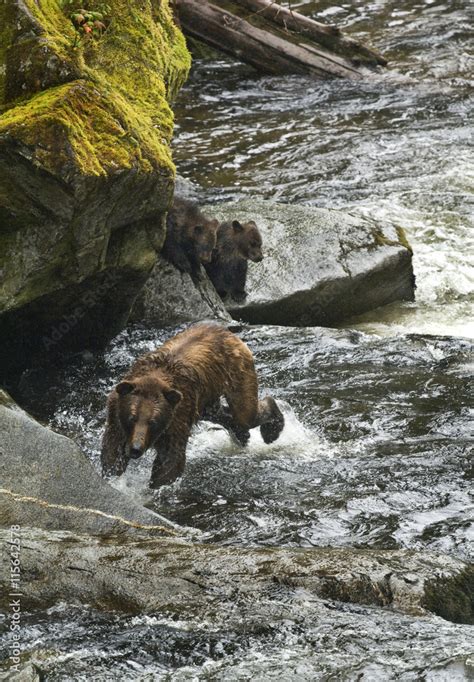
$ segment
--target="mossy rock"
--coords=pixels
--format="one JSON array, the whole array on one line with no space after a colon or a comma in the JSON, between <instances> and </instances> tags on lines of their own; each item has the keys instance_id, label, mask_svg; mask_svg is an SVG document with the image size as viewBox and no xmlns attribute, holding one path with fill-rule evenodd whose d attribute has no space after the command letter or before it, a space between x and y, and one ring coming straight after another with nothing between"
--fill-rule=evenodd
<instances>
[{"instance_id":1,"label":"mossy rock","mask_svg":"<svg viewBox=\"0 0 474 682\"><path fill-rule=\"evenodd\" d=\"M10 366L24 367L41 348L44 335L67 314L70 302L91 292L99 309L108 306L106 320L98 320L87 306L68 341L60 345L62 350L85 347L94 336L106 341L123 324L154 263L164 238L164 217L173 193L175 170L170 150L174 116L169 105L187 76L191 61L183 36L174 22L168 0L146 0L140 4L127 0L109 0L107 29L100 37L80 40L69 15L75 6L54 0L26 0L20 4L11 0L0 5L0 111L4 111L0 119L0 270L4 286L0 294L0 323L4 321L0 352ZM99 285L113 273L115 296L110 290L102 297L87 289ZM22 329L22 349L12 358L13 348L18 347L17 330ZM84 0L90 10L101 6Z\"/></svg>"}]
</instances>

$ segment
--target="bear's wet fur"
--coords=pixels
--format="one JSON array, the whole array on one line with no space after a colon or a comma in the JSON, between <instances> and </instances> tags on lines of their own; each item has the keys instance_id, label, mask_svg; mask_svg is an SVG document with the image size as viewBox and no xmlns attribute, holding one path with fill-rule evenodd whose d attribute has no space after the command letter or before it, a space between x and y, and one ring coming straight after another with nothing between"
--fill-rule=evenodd
<instances>
[{"instance_id":1,"label":"bear's wet fur","mask_svg":"<svg viewBox=\"0 0 474 682\"><path fill-rule=\"evenodd\" d=\"M259 262L263 259L261 234L255 222L251 221L244 223L235 220L231 222L225 222L220 225L217 232L217 243L210 263L204 265L208 275L221 298L225 299L229 294L236 302L242 302L246 297L245 287L247 274L248 260Z\"/></svg>"},{"instance_id":2,"label":"bear's wet fur","mask_svg":"<svg viewBox=\"0 0 474 682\"><path fill-rule=\"evenodd\" d=\"M218 221L207 217L201 212L197 203L186 199L175 197L172 208L168 212L166 223L166 236L162 251L162 255L177 268L181 271L190 274L195 282L199 281L201 277L201 265L210 262L216 244Z\"/></svg>"},{"instance_id":3,"label":"bear's wet fur","mask_svg":"<svg viewBox=\"0 0 474 682\"><path fill-rule=\"evenodd\" d=\"M269 396L258 400L258 383L252 354L244 342L227 329L216 324L200 324L176 335L156 350L138 358L124 378L117 384L108 397L106 426L102 442L101 459L103 475L121 475L126 469L130 460L138 458L151 447L156 453L149 485L154 488L170 483L182 474L185 466L186 448L192 427L199 419L206 418L223 425L239 443L245 444L248 440L248 430L259 426L265 443L270 443L278 438L284 426L284 418L274 399ZM221 397L225 398L227 406L221 404Z\"/></svg>"}]
</instances>

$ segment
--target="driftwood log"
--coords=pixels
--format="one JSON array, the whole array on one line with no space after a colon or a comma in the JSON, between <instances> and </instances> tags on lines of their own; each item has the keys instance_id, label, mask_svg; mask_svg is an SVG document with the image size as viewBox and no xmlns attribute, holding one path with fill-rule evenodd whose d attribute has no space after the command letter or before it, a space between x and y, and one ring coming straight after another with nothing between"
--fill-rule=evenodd
<instances>
[{"instance_id":1,"label":"driftwood log","mask_svg":"<svg viewBox=\"0 0 474 682\"><path fill-rule=\"evenodd\" d=\"M373 68L388 63L379 53L343 35L337 27L322 24L268 0L176 0L175 5L183 31L187 35L253 66L264 73L277 74L296 73L321 78L341 77L353 79L362 78L366 72L365 67Z\"/></svg>"}]
</instances>

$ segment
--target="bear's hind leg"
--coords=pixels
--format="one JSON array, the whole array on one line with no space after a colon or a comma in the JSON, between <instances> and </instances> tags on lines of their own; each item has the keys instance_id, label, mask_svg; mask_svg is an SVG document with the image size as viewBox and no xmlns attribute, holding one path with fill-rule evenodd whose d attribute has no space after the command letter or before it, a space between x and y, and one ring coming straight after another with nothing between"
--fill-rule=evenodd
<instances>
[{"instance_id":1,"label":"bear's hind leg","mask_svg":"<svg viewBox=\"0 0 474 682\"><path fill-rule=\"evenodd\" d=\"M261 411L264 420L260 422L260 432L265 443L269 444L277 440L284 427L284 417L281 411L273 397L268 396L259 402L259 412Z\"/></svg>"},{"instance_id":2,"label":"bear's hind leg","mask_svg":"<svg viewBox=\"0 0 474 682\"><path fill-rule=\"evenodd\" d=\"M258 401L256 376L254 371L247 371L240 374L240 380L232 392L227 393L226 397L233 419L241 428L250 429L260 426L260 432L265 443L269 444L277 439L284 427L284 417L275 400L270 396Z\"/></svg>"},{"instance_id":3,"label":"bear's hind leg","mask_svg":"<svg viewBox=\"0 0 474 682\"><path fill-rule=\"evenodd\" d=\"M250 438L250 434L248 429L239 425L234 419L229 408L219 401L207 407L206 408L202 418L213 423L221 425L228 431L230 435L239 445L246 446Z\"/></svg>"}]
</instances>

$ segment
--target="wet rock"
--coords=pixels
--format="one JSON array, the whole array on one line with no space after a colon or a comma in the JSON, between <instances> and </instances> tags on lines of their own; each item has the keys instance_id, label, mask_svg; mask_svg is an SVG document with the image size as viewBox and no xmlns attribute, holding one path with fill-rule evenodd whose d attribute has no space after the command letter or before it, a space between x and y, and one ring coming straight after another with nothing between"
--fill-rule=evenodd
<instances>
[{"instance_id":1,"label":"wet rock","mask_svg":"<svg viewBox=\"0 0 474 682\"><path fill-rule=\"evenodd\" d=\"M148 280L139 296L132 315L132 320L149 323L158 326L166 326L183 322L210 319L228 321L232 319L202 268L202 280L195 285L189 274L181 272L159 255L157 261Z\"/></svg>"},{"instance_id":2,"label":"wet rock","mask_svg":"<svg viewBox=\"0 0 474 682\"><path fill-rule=\"evenodd\" d=\"M9 673L5 673L5 677L3 679L9 682L41 682L45 679L43 674L41 670L35 665L31 663L28 663L23 665L18 666L19 668L18 672L14 671L10 671Z\"/></svg>"},{"instance_id":3,"label":"wet rock","mask_svg":"<svg viewBox=\"0 0 474 682\"><path fill-rule=\"evenodd\" d=\"M192 544L186 541L163 538L124 538L120 540L93 538L65 532L59 533L23 527L21 531L22 591L24 603L43 607L61 601L80 603L132 612L170 612L179 617L205 618L208 613L222 614L241 605L269 600L275 591L287 590L289 597L302 589L321 598L390 608L414 615L426 615L430 609L455 622L474 622L473 607L458 609L457 604L467 604L474 576L474 568L457 559L428 552L339 549L252 549ZM2 554L0 583L4 588L9 582L9 530L0 532ZM449 585L450 598L444 598Z\"/></svg>"},{"instance_id":4,"label":"wet rock","mask_svg":"<svg viewBox=\"0 0 474 682\"><path fill-rule=\"evenodd\" d=\"M106 483L96 472L87 458L71 440L42 426L17 406L6 393L0 390L0 430L2 434L0 446L0 525L5 527L13 525L32 525L48 529L73 529L79 532L102 534L135 532L138 528L154 534L170 532L176 527L161 516L140 506Z\"/></svg>"},{"instance_id":5,"label":"wet rock","mask_svg":"<svg viewBox=\"0 0 474 682\"><path fill-rule=\"evenodd\" d=\"M402 229L391 225L381 225L366 218L341 211L281 204L260 200L247 200L237 203L212 206L212 213L220 220L255 220L263 235L264 259L262 263L250 263L247 280L247 298L241 305L230 299L225 305L233 317L255 324L274 324L296 326L329 326L349 317L398 300L414 300L414 278L412 266L412 254Z\"/></svg>"},{"instance_id":6,"label":"wet rock","mask_svg":"<svg viewBox=\"0 0 474 682\"><path fill-rule=\"evenodd\" d=\"M0 104L3 110L0 125L0 216L0 272L2 283L0 298L0 370L18 371L31 363L36 355L88 348L104 343L124 326L137 295L152 268L164 238L164 218L174 187L174 168L169 147L174 121L169 104L188 74L189 58L182 35L166 2L156 11L149 6L124 8L122 3L108 2L110 17L121 16L113 30L89 41L79 41L67 10L62 3L51 3L46 13L39 3L28 0L20 3L9 2L1 4Z\"/></svg>"}]
</instances>

